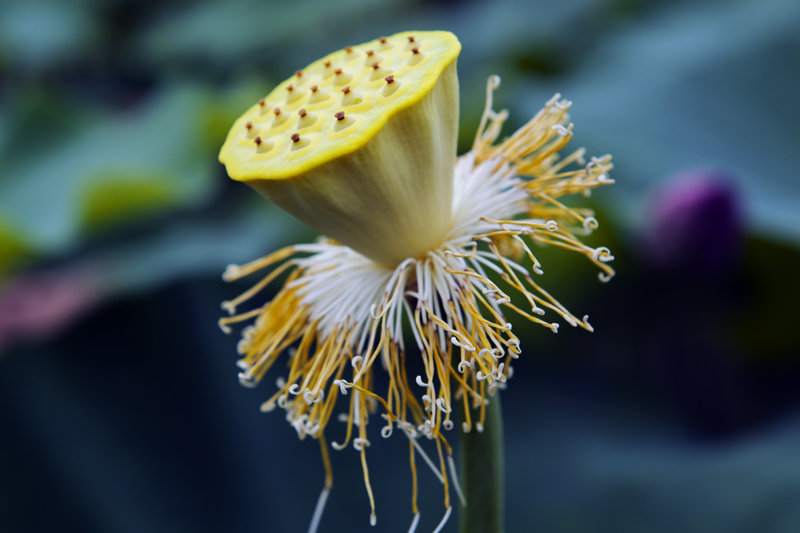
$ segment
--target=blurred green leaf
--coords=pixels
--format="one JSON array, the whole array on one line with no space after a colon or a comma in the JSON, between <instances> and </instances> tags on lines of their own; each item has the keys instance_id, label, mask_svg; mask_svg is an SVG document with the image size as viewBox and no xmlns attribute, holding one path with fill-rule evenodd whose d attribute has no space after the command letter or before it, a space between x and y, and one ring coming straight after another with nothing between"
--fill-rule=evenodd
<instances>
[{"instance_id":1,"label":"blurred green leaf","mask_svg":"<svg viewBox=\"0 0 800 533\"><path fill-rule=\"evenodd\" d=\"M77 58L84 54L91 53L91 48L98 43L101 33L101 27L96 12L82 2L62 2L55 0L30 0L23 2L5 2L0 5L0 63L27 71L37 72Z\"/></svg>"},{"instance_id":2,"label":"blurred green leaf","mask_svg":"<svg viewBox=\"0 0 800 533\"><path fill-rule=\"evenodd\" d=\"M238 110L216 104L218 96L192 86L170 86L133 110L103 114L90 110L78 121L61 124L58 116L49 120L38 106L31 110L36 131L30 131L32 123L22 116L13 143L8 141L0 152L0 164L3 178L0 182L0 215L7 220L27 246L40 255L63 251L79 242L88 230L106 227L179 207L195 205L206 200L220 182L214 182L217 175L216 150L227 128L223 115L230 120ZM73 106L67 113L77 113Z\"/></svg>"},{"instance_id":3,"label":"blurred green leaf","mask_svg":"<svg viewBox=\"0 0 800 533\"><path fill-rule=\"evenodd\" d=\"M0 280L18 266L19 262L25 258L31 255L30 249L26 246L23 238L21 238L19 232L0 219Z\"/></svg>"}]
</instances>

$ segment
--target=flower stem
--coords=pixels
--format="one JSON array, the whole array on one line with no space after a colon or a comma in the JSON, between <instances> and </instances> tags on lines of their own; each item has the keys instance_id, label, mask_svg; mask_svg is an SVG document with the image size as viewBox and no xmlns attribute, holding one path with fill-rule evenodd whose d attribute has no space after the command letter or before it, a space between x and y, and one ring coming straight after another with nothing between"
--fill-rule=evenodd
<instances>
[{"instance_id":1,"label":"flower stem","mask_svg":"<svg viewBox=\"0 0 800 533\"><path fill-rule=\"evenodd\" d=\"M502 533L504 528L504 471L502 414L499 392L490 398L487 406L483 432L476 431L474 427L470 433L461 433L461 462L462 480L467 506L461 509L460 520L460 533Z\"/></svg>"}]
</instances>

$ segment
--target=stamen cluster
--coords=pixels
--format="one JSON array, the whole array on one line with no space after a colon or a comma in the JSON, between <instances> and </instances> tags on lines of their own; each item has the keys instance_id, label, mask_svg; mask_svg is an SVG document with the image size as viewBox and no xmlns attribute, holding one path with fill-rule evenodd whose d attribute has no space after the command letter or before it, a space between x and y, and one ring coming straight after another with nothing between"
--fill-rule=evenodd
<instances>
[{"instance_id":1,"label":"stamen cluster","mask_svg":"<svg viewBox=\"0 0 800 533\"><path fill-rule=\"evenodd\" d=\"M247 265L229 267L223 276L228 282L268 269L268 273L244 294L222 305L232 316L220 320L220 327L229 332L231 324L253 320L243 331L238 347L241 382L248 387L257 384L278 361L285 360L289 371L276 380L277 390L262 404L262 410L283 409L299 437L319 439L330 481L326 436L334 416L347 422L331 445L338 450L351 444L361 455L366 486L375 518L375 506L367 469L366 450L371 444L368 422L377 413L384 422L379 435L389 438L397 428L408 438L413 456L422 457L444 485L444 504L449 515L451 485L459 492L446 433L454 427L455 409L460 406L462 431L483 430L485 407L497 389L503 388L513 372L512 362L521 355L520 343L506 315L512 313L557 332L559 323L547 317L556 315L568 324L593 331L586 315L578 319L539 284L544 269L533 251L546 244L582 254L599 268L601 282L613 277L610 250L588 246L580 240L598 227L591 210L567 207L559 198L571 194L588 194L596 187L613 183L608 174L612 167L610 155L585 161L583 148L563 157L558 155L573 135L567 112L571 103L555 95L535 117L503 142L496 143L508 113L492 111L492 92L500 82L496 77L489 79L486 108L472 150L457 160L453 180L452 224L445 240L421 257L410 257L393 266L379 264L350 248L325 239L312 244L290 246ZM236 315L238 307L281 278L286 278L276 296L261 307ZM421 358L423 374L408 376L406 361L410 357ZM433 441L440 461L435 465L420 443L422 439ZM377 371L388 374L388 387L378 391L373 376ZM418 519L415 464L412 458L414 525ZM403 337L404 327L411 331L413 343Z\"/></svg>"}]
</instances>

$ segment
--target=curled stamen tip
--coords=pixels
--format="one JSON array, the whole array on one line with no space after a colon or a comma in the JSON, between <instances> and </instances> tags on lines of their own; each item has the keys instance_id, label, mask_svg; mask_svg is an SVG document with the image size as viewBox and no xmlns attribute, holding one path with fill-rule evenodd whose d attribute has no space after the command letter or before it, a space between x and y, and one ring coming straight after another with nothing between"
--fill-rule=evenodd
<instances>
[{"instance_id":1,"label":"curled stamen tip","mask_svg":"<svg viewBox=\"0 0 800 533\"><path fill-rule=\"evenodd\" d=\"M558 230L558 225L557 221L553 220L548 220L546 223L546 229L549 231L554 232Z\"/></svg>"},{"instance_id":2,"label":"curled stamen tip","mask_svg":"<svg viewBox=\"0 0 800 533\"><path fill-rule=\"evenodd\" d=\"M559 324L557 323L551 323L550 326L551 331L554 333L558 333L559 328Z\"/></svg>"},{"instance_id":3,"label":"curled stamen tip","mask_svg":"<svg viewBox=\"0 0 800 533\"><path fill-rule=\"evenodd\" d=\"M218 327L226 334L230 334L232 331L232 329L224 323L222 319L221 319L219 320L218 321Z\"/></svg>"},{"instance_id":4,"label":"curled stamen tip","mask_svg":"<svg viewBox=\"0 0 800 533\"><path fill-rule=\"evenodd\" d=\"M248 388L254 388L257 384L252 378L252 377L245 373L241 372L237 376L241 385Z\"/></svg>"},{"instance_id":5,"label":"curled stamen tip","mask_svg":"<svg viewBox=\"0 0 800 533\"><path fill-rule=\"evenodd\" d=\"M377 518L375 514L373 513L371 513L370 518L370 526L376 526L377 522Z\"/></svg>"},{"instance_id":6,"label":"curled stamen tip","mask_svg":"<svg viewBox=\"0 0 800 533\"><path fill-rule=\"evenodd\" d=\"M561 124L556 124L552 126L552 129L556 131L559 136L564 137L568 136L571 132Z\"/></svg>"},{"instance_id":7,"label":"curled stamen tip","mask_svg":"<svg viewBox=\"0 0 800 533\"><path fill-rule=\"evenodd\" d=\"M593 230L598 228L599 224L596 218L591 216L590 217L586 217L583 222L583 225L584 229L589 230Z\"/></svg>"},{"instance_id":8,"label":"curled stamen tip","mask_svg":"<svg viewBox=\"0 0 800 533\"><path fill-rule=\"evenodd\" d=\"M488 86L492 89L497 89L501 84L501 77L498 75L491 75L488 79Z\"/></svg>"},{"instance_id":9,"label":"curled stamen tip","mask_svg":"<svg viewBox=\"0 0 800 533\"><path fill-rule=\"evenodd\" d=\"M609 282L614 276L615 274L613 271L609 273L601 272L598 273L598 278L601 282L605 283Z\"/></svg>"},{"instance_id":10,"label":"curled stamen tip","mask_svg":"<svg viewBox=\"0 0 800 533\"><path fill-rule=\"evenodd\" d=\"M609 262L614 260L614 256L611 254L610 250L606 247L599 247L594 250L592 255L596 261L605 262Z\"/></svg>"},{"instance_id":11,"label":"curled stamen tip","mask_svg":"<svg viewBox=\"0 0 800 533\"><path fill-rule=\"evenodd\" d=\"M370 446L370 442L367 439L358 437L360 438L355 438L353 441L353 447L358 451L362 451L365 446L368 447Z\"/></svg>"},{"instance_id":12,"label":"curled stamen tip","mask_svg":"<svg viewBox=\"0 0 800 533\"><path fill-rule=\"evenodd\" d=\"M225 270L222 275L223 281L232 281L239 276L239 266L234 264L230 264L226 266Z\"/></svg>"}]
</instances>

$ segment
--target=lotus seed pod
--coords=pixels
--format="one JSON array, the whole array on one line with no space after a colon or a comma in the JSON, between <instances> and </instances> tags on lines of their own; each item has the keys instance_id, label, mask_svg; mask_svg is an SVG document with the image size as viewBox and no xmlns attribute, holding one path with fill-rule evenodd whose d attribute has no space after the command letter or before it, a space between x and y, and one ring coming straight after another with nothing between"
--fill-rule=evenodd
<instances>
[{"instance_id":1,"label":"lotus seed pod","mask_svg":"<svg viewBox=\"0 0 800 533\"><path fill-rule=\"evenodd\" d=\"M334 52L292 75L235 122L218 156L232 179L244 182L308 225L383 265L395 266L408 257L419 258L443 243L451 226L452 185L455 162L458 120L458 85L455 62L461 46L453 33L437 32L405 32Z\"/></svg>"}]
</instances>

